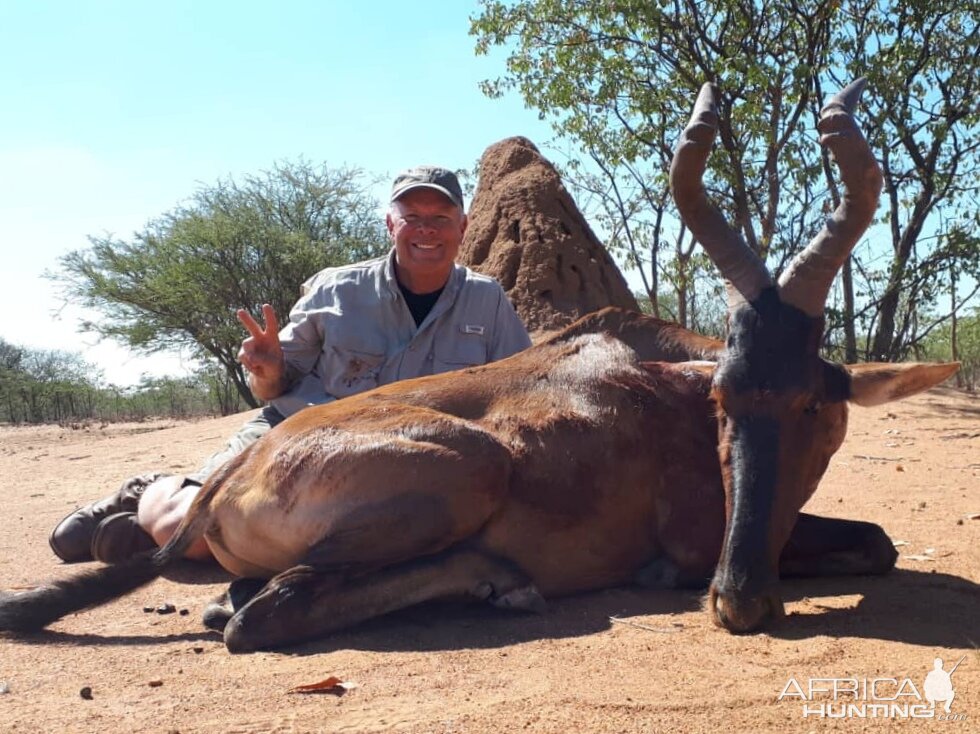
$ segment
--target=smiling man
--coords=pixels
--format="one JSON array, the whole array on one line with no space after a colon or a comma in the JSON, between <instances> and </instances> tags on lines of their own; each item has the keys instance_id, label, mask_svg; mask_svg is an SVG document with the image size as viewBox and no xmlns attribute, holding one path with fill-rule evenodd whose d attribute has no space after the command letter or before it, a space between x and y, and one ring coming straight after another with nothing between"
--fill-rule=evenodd
<instances>
[{"instance_id":1,"label":"smiling man","mask_svg":"<svg viewBox=\"0 0 980 734\"><path fill-rule=\"evenodd\" d=\"M395 181L390 209L386 218L387 229L395 245L395 270L400 284L411 293L424 294L439 291L449 279L467 224L456 177L448 171L426 168L413 170L400 175Z\"/></svg>"},{"instance_id":2,"label":"smiling man","mask_svg":"<svg viewBox=\"0 0 980 734\"><path fill-rule=\"evenodd\" d=\"M49 541L54 553L67 562L91 560L118 562L169 540L205 478L279 422L307 406L339 399L391 382L483 364L512 355L530 345L530 338L498 282L454 263L467 226L461 188L455 174L443 168L424 166L405 171L394 180L386 223L394 247L385 257L319 272L301 286L302 294L281 331L271 305L263 305L264 326L243 310L237 314L249 333L238 357L247 370L254 395L269 403L196 473L186 476L149 474L126 481L118 491L69 515L53 530ZM189 551L188 557L208 558L208 548L201 542Z\"/></svg>"}]
</instances>

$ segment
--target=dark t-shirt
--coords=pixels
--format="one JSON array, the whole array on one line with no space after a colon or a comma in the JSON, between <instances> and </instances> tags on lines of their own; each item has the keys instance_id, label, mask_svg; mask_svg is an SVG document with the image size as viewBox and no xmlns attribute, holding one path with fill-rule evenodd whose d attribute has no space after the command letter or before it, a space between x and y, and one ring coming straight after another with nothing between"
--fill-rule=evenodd
<instances>
[{"instance_id":1,"label":"dark t-shirt","mask_svg":"<svg viewBox=\"0 0 980 734\"><path fill-rule=\"evenodd\" d=\"M417 294L410 291L399 280L398 285L403 296L417 326L419 326L431 310L435 304L442 292L443 288L433 292L424 294Z\"/></svg>"}]
</instances>

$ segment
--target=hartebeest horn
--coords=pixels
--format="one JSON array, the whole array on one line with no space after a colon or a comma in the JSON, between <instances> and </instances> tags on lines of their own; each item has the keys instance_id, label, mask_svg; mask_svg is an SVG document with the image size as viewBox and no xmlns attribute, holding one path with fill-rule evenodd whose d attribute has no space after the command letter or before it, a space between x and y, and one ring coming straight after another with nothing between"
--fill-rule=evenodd
<instances>
[{"instance_id":1,"label":"hartebeest horn","mask_svg":"<svg viewBox=\"0 0 980 734\"><path fill-rule=\"evenodd\" d=\"M689 122L682 135L675 151L670 172L670 183L673 196L683 221L736 292L749 302L754 301L762 290L773 285L771 277L762 261L745 242L741 235L727 223L719 210L708 200L702 181L707 160L718 128L717 100L719 91L712 83L706 83L701 88ZM738 303L729 289L729 309Z\"/></svg>"},{"instance_id":2,"label":"hartebeest horn","mask_svg":"<svg viewBox=\"0 0 980 734\"><path fill-rule=\"evenodd\" d=\"M840 203L818 234L784 271L779 279L781 300L798 308L811 316L822 316L826 299L834 278L860 237L870 224L876 211L883 182L880 168L853 115L866 82L865 78L859 78L831 98L821 111L818 126L821 144L828 147L837 163L844 186L844 194Z\"/></svg>"}]
</instances>

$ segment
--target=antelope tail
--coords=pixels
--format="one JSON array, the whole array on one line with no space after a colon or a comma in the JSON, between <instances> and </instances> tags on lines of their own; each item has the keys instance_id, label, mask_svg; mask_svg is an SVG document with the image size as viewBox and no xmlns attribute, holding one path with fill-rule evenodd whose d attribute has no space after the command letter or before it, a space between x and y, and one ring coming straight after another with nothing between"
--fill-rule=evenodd
<instances>
[{"instance_id":1,"label":"antelope tail","mask_svg":"<svg viewBox=\"0 0 980 734\"><path fill-rule=\"evenodd\" d=\"M169 542L158 550L145 552L119 564L109 565L83 571L62 579L48 582L33 589L21 592L0 592L0 630L21 633L38 631L68 614L106 603L133 591L155 579L167 568L182 558L186 549L205 531L210 515L206 507L198 507L198 512L190 512Z\"/></svg>"}]
</instances>

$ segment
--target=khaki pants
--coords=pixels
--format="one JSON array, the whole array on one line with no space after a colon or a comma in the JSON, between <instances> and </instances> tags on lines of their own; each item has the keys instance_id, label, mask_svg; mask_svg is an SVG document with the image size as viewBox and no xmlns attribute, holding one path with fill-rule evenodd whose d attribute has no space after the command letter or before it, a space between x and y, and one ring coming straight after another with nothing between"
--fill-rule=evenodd
<instances>
[{"instance_id":1,"label":"khaki pants","mask_svg":"<svg viewBox=\"0 0 980 734\"><path fill-rule=\"evenodd\" d=\"M245 423L240 430L229 439L226 447L210 456L198 471L187 475L187 479L201 486L209 476L231 458L241 453L276 425L282 422L285 418L278 410L271 406L265 406L258 415Z\"/></svg>"}]
</instances>

